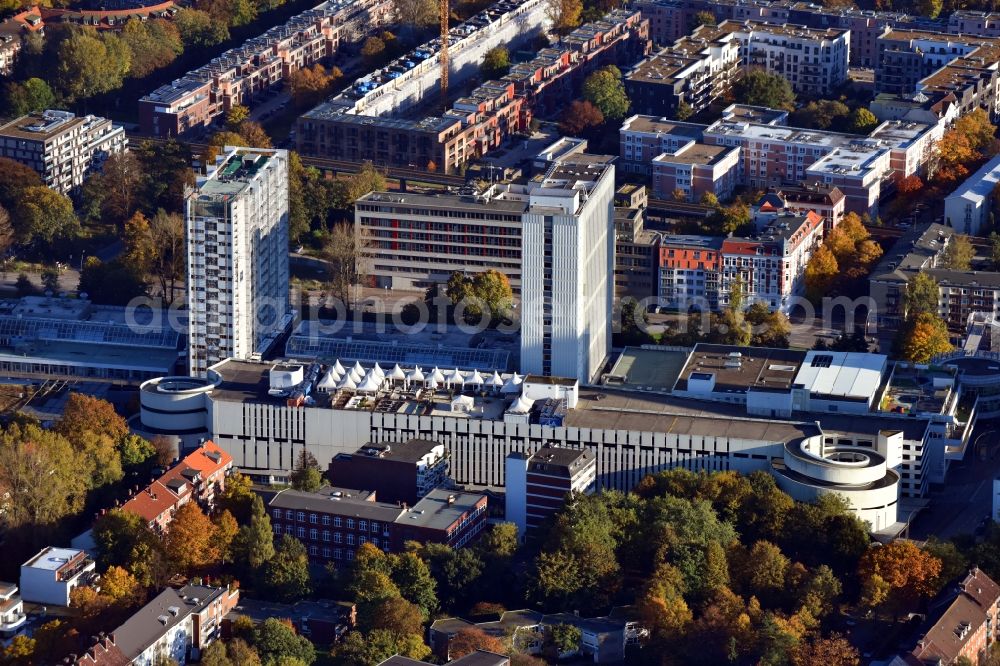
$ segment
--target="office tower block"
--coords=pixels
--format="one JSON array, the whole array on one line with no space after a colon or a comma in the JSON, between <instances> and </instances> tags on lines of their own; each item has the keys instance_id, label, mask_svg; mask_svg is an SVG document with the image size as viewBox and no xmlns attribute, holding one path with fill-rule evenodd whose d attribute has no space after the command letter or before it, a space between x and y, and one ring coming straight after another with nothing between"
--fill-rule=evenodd
<instances>
[{"instance_id":1,"label":"office tower block","mask_svg":"<svg viewBox=\"0 0 1000 666\"><path fill-rule=\"evenodd\" d=\"M192 376L203 376L208 367L226 358L249 358L266 353L282 331L290 325L288 253L288 154L283 150L227 147L217 161L186 195L186 230L188 246L189 368Z\"/></svg>"},{"instance_id":2,"label":"office tower block","mask_svg":"<svg viewBox=\"0 0 1000 666\"><path fill-rule=\"evenodd\" d=\"M528 210L522 215L522 284L521 372L575 378L588 383L599 373L610 350L614 265L614 157L575 153L553 163L544 176L528 185Z\"/></svg>"}]
</instances>

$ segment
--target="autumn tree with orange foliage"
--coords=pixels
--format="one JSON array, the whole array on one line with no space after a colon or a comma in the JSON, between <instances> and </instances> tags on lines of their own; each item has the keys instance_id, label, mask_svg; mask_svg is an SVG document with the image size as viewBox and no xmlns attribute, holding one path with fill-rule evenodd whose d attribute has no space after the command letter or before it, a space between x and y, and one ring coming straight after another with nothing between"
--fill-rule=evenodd
<instances>
[{"instance_id":1,"label":"autumn tree with orange foliage","mask_svg":"<svg viewBox=\"0 0 1000 666\"><path fill-rule=\"evenodd\" d=\"M195 502L189 501L181 506L176 512L170 524L165 540L165 551L169 559L181 570L188 572L202 568L214 562L219 556L214 547L216 527Z\"/></svg>"},{"instance_id":2,"label":"autumn tree with orange foliage","mask_svg":"<svg viewBox=\"0 0 1000 666\"><path fill-rule=\"evenodd\" d=\"M935 314L922 312L905 321L898 331L897 346L899 355L906 360L917 363L927 363L936 355L947 353L953 349L945 322Z\"/></svg>"},{"instance_id":3,"label":"autumn tree with orange foliage","mask_svg":"<svg viewBox=\"0 0 1000 666\"><path fill-rule=\"evenodd\" d=\"M80 393L72 392L68 398L62 418L58 421L55 430L72 441L81 433L87 431L108 436L115 441L122 439L129 433L127 422L115 410L112 404L104 400Z\"/></svg>"},{"instance_id":4,"label":"autumn tree with orange foliage","mask_svg":"<svg viewBox=\"0 0 1000 666\"><path fill-rule=\"evenodd\" d=\"M332 90L337 81L342 78L343 74L339 68L333 66L329 71L321 64L317 63L310 67L303 67L292 74L289 78L289 86L291 98L294 105L299 108L311 107L323 100Z\"/></svg>"},{"instance_id":5,"label":"autumn tree with orange foliage","mask_svg":"<svg viewBox=\"0 0 1000 666\"><path fill-rule=\"evenodd\" d=\"M791 650L790 655L792 666L814 666L818 664L825 666L857 666L860 662L860 656L856 648L840 634L832 633L827 638L815 637L809 640L801 642Z\"/></svg>"},{"instance_id":6,"label":"autumn tree with orange foliage","mask_svg":"<svg viewBox=\"0 0 1000 666\"><path fill-rule=\"evenodd\" d=\"M897 192L901 195L908 195L913 194L921 190L924 186L923 180L915 173L900 180L897 186Z\"/></svg>"},{"instance_id":7,"label":"autumn tree with orange foliage","mask_svg":"<svg viewBox=\"0 0 1000 666\"><path fill-rule=\"evenodd\" d=\"M806 268L805 275L806 296L815 303L820 303L823 297L856 290L857 285L869 274L883 253L880 245L870 239L870 234L861 219L856 213L852 212L845 215L835 229L829 233L823 244L813 254Z\"/></svg>"},{"instance_id":8,"label":"autumn tree with orange foliage","mask_svg":"<svg viewBox=\"0 0 1000 666\"><path fill-rule=\"evenodd\" d=\"M935 585L942 567L941 560L920 548L911 541L897 540L885 545L871 548L861 558L858 565L858 575L863 590L864 604L872 608L877 608L887 604L894 614L913 607L923 598L929 598L937 591Z\"/></svg>"},{"instance_id":9,"label":"autumn tree with orange foliage","mask_svg":"<svg viewBox=\"0 0 1000 666\"><path fill-rule=\"evenodd\" d=\"M449 658L454 659L473 653L477 650L485 650L503 655L507 651L502 641L477 627L467 627L456 633L449 643Z\"/></svg>"}]
</instances>

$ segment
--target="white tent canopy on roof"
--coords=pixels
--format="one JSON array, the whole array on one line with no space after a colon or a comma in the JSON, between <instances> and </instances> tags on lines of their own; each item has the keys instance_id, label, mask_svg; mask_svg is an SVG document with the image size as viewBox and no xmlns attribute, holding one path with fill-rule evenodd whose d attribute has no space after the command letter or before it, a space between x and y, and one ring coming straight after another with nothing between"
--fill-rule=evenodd
<instances>
[{"instance_id":1,"label":"white tent canopy on roof","mask_svg":"<svg viewBox=\"0 0 1000 666\"><path fill-rule=\"evenodd\" d=\"M338 389L357 389L357 383L350 374L348 374L340 380L337 386Z\"/></svg>"},{"instance_id":2,"label":"white tent canopy on roof","mask_svg":"<svg viewBox=\"0 0 1000 666\"><path fill-rule=\"evenodd\" d=\"M451 411L456 412L462 412L466 413L470 412L474 409L475 401L473 397L464 395L459 395L451 400Z\"/></svg>"},{"instance_id":3,"label":"white tent canopy on roof","mask_svg":"<svg viewBox=\"0 0 1000 666\"><path fill-rule=\"evenodd\" d=\"M381 387L381 380L374 371L369 371L364 380L357 388L360 391L369 393L378 391Z\"/></svg>"},{"instance_id":4,"label":"white tent canopy on roof","mask_svg":"<svg viewBox=\"0 0 1000 666\"><path fill-rule=\"evenodd\" d=\"M511 377L507 379L500 392L511 394L520 392L520 385L522 381L521 377L515 372Z\"/></svg>"},{"instance_id":5,"label":"white tent canopy on roof","mask_svg":"<svg viewBox=\"0 0 1000 666\"><path fill-rule=\"evenodd\" d=\"M466 383L473 385L480 386L484 383L484 379L477 369L475 370L470 378L466 380Z\"/></svg>"},{"instance_id":6,"label":"white tent canopy on roof","mask_svg":"<svg viewBox=\"0 0 1000 666\"><path fill-rule=\"evenodd\" d=\"M382 377L386 376L384 371L377 362L376 362L372 369L372 370L378 377Z\"/></svg>"},{"instance_id":7,"label":"white tent canopy on roof","mask_svg":"<svg viewBox=\"0 0 1000 666\"><path fill-rule=\"evenodd\" d=\"M355 372L363 376L365 374L365 370L358 360L356 361L352 368L352 372Z\"/></svg>"},{"instance_id":8,"label":"white tent canopy on roof","mask_svg":"<svg viewBox=\"0 0 1000 666\"><path fill-rule=\"evenodd\" d=\"M406 374L406 382L424 382L425 377L419 365L412 370Z\"/></svg>"},{"instance_id":9,"label":"white tent canopy on roof","mask_svg":"<svg viewBox=\"0 0 1000 666\"><path fill-rule=\"evenodd\" d=\"M521 414L525 414L529 413L534 402L535 401L524 396L520 396L511 406L507 411L510 413Z\"/></svg>"},{"instance_id":10,"label":"white tent canopy on roof","mask_svg":"<svg viewBox=\"0 0 1000 666\"><path fill-rule=\"evenodd\" d=\"M342 376L345 372L345 369L338 358L332 368L338 375Z\"/></svg>"},{"instance_id":11,"label":"white tent canopy on roof","mask_svg":"<svg viewBox=\"0 0 1000 666\"><path fill-rule=\"evenodd\" d=\"M436 389L439 387L439 383L433 376L425 381L425 387L431 389Z\"/></svg>"},{"instance_id":12,"label":"white tent canopy on roof","mask_svg":"<svg viewBox=\"0 0 1000 666\"><path fill-rule=\"evenodd\" d=\"M406 374L399 365L398 362L387 375L387 378L395 380L403 380L407 378Z\"/></svg>"},{"instance_id":13,"label":"white tent canopy on roof","mask_svg":"<svg viewBox=\"0 0 1000 666\"><path fill-rule=\"evenodd\" d=\"M356 383L360 383L365 375L364 371L358 371L357 368L353 368L346 374Z\"/></svg>"},{"instance_id":14,"label":"white tent canopy on roof","mask_svg":"<svg viewBox=\"0 0 1000 666\"><path fill-rule=\"evenodd\" d=\"M502 387L504 384L504 382L500 375L496 370L490 378L487 383L493 387Z\"/></svg>"},{"instance_id":15,"label":"white tent canopy on roof","mask_svg":"<svg viewBox=\"0 0 1000 666\"><path fill-rule=\"evenodd\" d=\"M435 388L446 380L442 372L435 366L432 372L427 378L428 385L432 382L435 384L432 388Z\"/></svg>"},{"instance_id":16,"label":"white tent canopy on roof","mask_svg":"<svg viewBox=\"0 0 1000 666\"><path fill-rule=\"evenodd\" d=\"M455 384L465 384L465 379L461 372L457 368L447 374L445 378L446 383L454 385Z\"/></svg>"},{"instance_id":17,"label":"white tent canopy on roof","mask_svg":"<svg viewBox=\"0 0 1000 666\"><path fill-rule=\"evenodd\" d=\"M335 374L332 369L329 369L317 385L318 389L322 391L328 391L335 388L339 379Z\"/></svg>"}]
</instances>

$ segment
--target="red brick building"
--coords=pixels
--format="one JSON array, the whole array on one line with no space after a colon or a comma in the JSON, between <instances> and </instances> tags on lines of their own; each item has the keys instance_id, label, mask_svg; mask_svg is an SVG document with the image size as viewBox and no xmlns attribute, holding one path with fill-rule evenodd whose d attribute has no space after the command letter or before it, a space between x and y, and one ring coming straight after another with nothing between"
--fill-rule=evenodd
<instances>
[{"instance_id":1,"label":"red brick building","mask_svg":"<svg viewBox=\"0 0 1000 666\"><path fill-rule=\"evenodd\" d=\"M332 562L337 566L350 566L357 548L367 542L389 553L403 552L406 541L443 543L455 548L462 547L478 535L485 525L487 516L487 497L483 495L436 489L411 507L401 504L377 502L375 493L326 487L315 493L283 489L266 500L275 537L286 533L304 542L311 560L320 563Z\"/></svg>"}]
</instances>

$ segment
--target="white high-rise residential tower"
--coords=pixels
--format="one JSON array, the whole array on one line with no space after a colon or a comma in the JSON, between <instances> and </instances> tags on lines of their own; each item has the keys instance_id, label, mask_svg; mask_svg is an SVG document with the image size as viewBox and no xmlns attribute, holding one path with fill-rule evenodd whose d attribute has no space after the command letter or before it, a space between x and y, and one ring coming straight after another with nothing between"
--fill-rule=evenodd
<instances>
[{"instance_id":1,"label":"white high-rise residential tower","mask_svg":"<svg viewBox=\"0 0 1000 666\"><path fill-rule=\"evenodd\" d=\"M248 358L265 352L290 322L288 252L288 154L283 150L227 147L217 161L186 195L186 229L188 248L189 368L192 376L203 376L208 367L226 358Z\"/></svg>"},{"instance_id":2,"label":"white high-rise residential tower","mask_svg":"<svg viewBox=\"0 0 1000 666\"><path fill-rule=\"evenodd\" d=\"M575 153L554 162L545 175L528 185L528 210L522 214L522 272L521 367L523 372L576 378L582 382L591 382L600 371L610 350L614 267L614 157Z\"/></svg>"}]
</instances>

